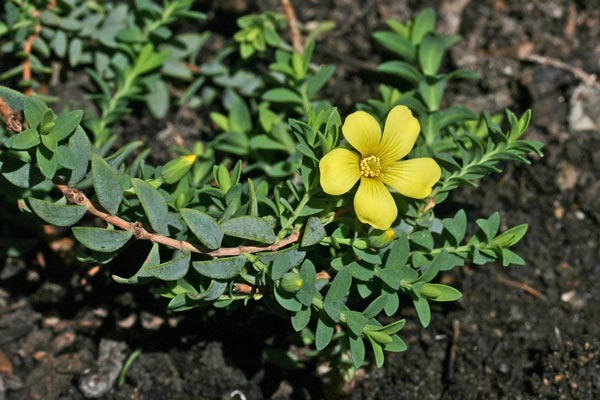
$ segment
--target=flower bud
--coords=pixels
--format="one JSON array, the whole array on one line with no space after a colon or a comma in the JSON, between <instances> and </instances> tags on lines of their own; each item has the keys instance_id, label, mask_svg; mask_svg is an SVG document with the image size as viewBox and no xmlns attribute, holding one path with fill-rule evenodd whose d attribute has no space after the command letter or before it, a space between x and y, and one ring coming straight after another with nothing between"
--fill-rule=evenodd
<instances>
[{"instance_id":1,"label":"flower bud","mask_svg":"<svg viewBox=\"0 0 600 400\"><path fill-rule=\"evenodd\" d=\"M303 281L299 273L295 272L289 272L284 274L280 281L280 288L285 291L289 293L294 293L300 290L303 285Z\"/></svg>"},{"instance_id":2,"label":"flower bud","mask_svg":"<svg viewBox=\"0 0 600 400\"><path fill-rule=\"evenodd\" d=\"M170 184L177 182L187 174L192 166L196 159L196 155L193 154L185 156L181 156L168 162L162 169L161 176L165 183Z\"/></svg>"},{"instance_id":3,"label":"flower bud","mask_svg":"<svg viewBox=\"0 0 600 400\"><path fill-rule=\"evenodd\" d=\"M373 230L370 234L368 238L368 243L370 247L375 248L382 248L386 246L395 238L395 233L393 229L388 229L384 231L380 230Z\"/></svg>"},{"instance_id":4,"label":"flower bud","mask_svg":"<svg viewBox=\"0 0 600 400\"><path fill-rule=\"evenodd\" d=\"M422 296L427 298L434 299L438 297L441 293L439 289L434 286L436 285L426 283L422 286L421 290L421 294Z\"/></svg>"}]
</instances>

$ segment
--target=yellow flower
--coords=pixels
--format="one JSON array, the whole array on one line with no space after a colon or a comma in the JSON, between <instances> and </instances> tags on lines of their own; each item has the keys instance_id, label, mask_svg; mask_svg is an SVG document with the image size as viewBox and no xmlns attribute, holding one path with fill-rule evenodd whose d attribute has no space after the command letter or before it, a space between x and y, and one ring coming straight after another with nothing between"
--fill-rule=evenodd
<instances>
[{"instance_id":1,"label":"yellow flower","mask_svg":"<svg viewBox=\"0 0 600 400\"><path fill-rule=\"evenodd\" d=\"M351 146L359 152L344 148L337 148L326 154L320 161L320 183L325 192L332 195L340 195L349 191L360 178L360 184L354 198L354 208L359 220L381 230L387 230L397 217L397 207L386 185L407 197L422 199L430 195L433 186L440 179L441 169L432 158L418 158L399 161L412 150L420 130L419 122L406 106L396 106L388 113L383 133L377 121L368 113L361 111L354 112L347 117L342 128L343 135Z\"/></svg>"}]
</instances>

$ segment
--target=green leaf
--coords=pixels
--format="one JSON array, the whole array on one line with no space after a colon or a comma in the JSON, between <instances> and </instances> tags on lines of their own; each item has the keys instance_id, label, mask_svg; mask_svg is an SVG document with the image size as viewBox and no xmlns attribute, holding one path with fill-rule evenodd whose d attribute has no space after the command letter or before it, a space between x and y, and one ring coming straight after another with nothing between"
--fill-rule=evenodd
<instances>
[{"instance_id":1,"label":"green leaf","mask_svg":"<svg viewBox=\"0 0 600 400\"><path fill-rule=\"evenodd\" d=\"M181 208L180 212L186 224L202 244L211 249L216 249L220 247L224 234L221 228L213 218L202 212L193 209Z\"/></svg>"},{"instance_id":2,"label":"green leaf","mask_svg":"<svg viewBox=\"0 0 600 400\"><path fill-rule=\"evenodd\" d=\"M411 41L413 45L417 45L421 43L427 33L435 31L435 27L436 19L435 11L431 8L425 8L416 16L414 21L412 25L411 36Z\"/></svg>"},{"instance_id":3,"label":"green leaf","mask_svg":"<svg viewBox=\"0 0 600 400\"><path fill-rule=\"evenodd\" d=\"M70 42L68 51L69 57L69 63L72 68L78 65L81 59L83 47L83 43L79 38L75 38Z\"/></svg>"},{"instance_id":4,"label":"green leaf","mask_svg":"<svg viewBox=\"0 0 600 400\"><path fill-rule=\"evenodd\" d=\"M37 146L40 144L40 135L36 129L27 129L18 134L11 137L10 148L17 150L27 150Z\"/></svg>"},{"instance_id":5,"label":"green leaf","mask_svg":"<svg viewBox=\"0 0 600 400\"><path fill-rule=\"evenodd\" d=\"M263 100L279 103L295 103L303 106L303 101L301 97L297 93L285 88L276 88L266 91L263 95Z\"/></svg>"},{"instance_id":6,"label":"green leaf","mask_svg":"<svg viewBox=\"0 0 600 400\"><path fill-rule=\"evenodd\" d=\"M383 31L373 33L373 38L387 49L401 56L406 60L410 62L414 61L415 55L415 47L405 38L398 34L391 32Z\"/></svg>"},{"instance_id":7,"label":"green leaf","mask_svg":"<svg viewBox=\"0 0 600 400\"><path fill-rule=\"evenodd\" d=\"M335 323L323 312L320 312L315 333L315 346L318 351L323 350L330 343L333 336Z\"/></svg>"},{"instance_id":8,"label":"green leaf","mask_svg":"<svg viewBox=\"0 0 600 400\"><path fill-rule=\"evenodd\" d=\"M456 301L462 297L462 293L456 289L450 286L442 284L429 283L425 283L421 289L421 295L425 297L430 300L438 302L443 302Z\"/></svg>"},{"instance_id":9,"label":"green leaf","mask_svg":"<svg viewBox=\"0 0 600 400\"><path fill-rule=\"evenodd\" d=\"M315 287L316 281L316 272L315 268L313 264L310 260L306 259L302 264L300 268L300 274L303 281L303 285L300 289L295 295L295 296L303 305L308 306L312 305L312 300L316 293L317 292Z\"/></svg>"},{"instance_id":10,"label":"green leaf","mask_svg":"<svg viewBox=\"0 0 600 400\"><path fill-rule=\"evenodd\" d=\"M165 82L159 78L157 79L149 79L145 81L148 92L145 97L148 108L153 116L158 119L164 118L168 114L170 103L170 96Z\"/></svg>"},{"instance_id":11,"label":"green leaf","mask_svg":"<svg viewBox=\"0 0 600 400\"><path fill-rule=\"evenodd\" d=\"M262 243L273 244L277 239L272 227L263 219L253 216L242 216L227 220L221 224L221 228L226 235L250 240Z\"/></svg>"},{"instance_id":12,"label":"green leaf","mask_svg":"<svg viewBox=\"0 0 600 400\"><path fill-rule=\"evenodd\" d=\"M102 228L88 227L73 227L72 230L76 239L89 249L100 252L113 252L123 247L132 236L132 232L128 230L111 230Z\"/></svg>"},{"instance_id":13,"label":"green leaf","mask_svg":"<svg viewBox=\"0 0 600 400\"><path fill-rule=\"evenodd\" d=\"M189 267L191 255L190 251L175 251L173 258L170 261L163 263L151 265L147 265L144 267L147 272L156 278L167 281L174 281L183 277L187 274Z\"/></svg>"},{"instance_id":14,"label":"green leaf","mask_svg":"<svg viewBox=\"0 0 600 400\"><path fill-rule=\"evenodd\" d=\"M514 252L508 249L504 248L502 250L502 265L505 267L511 265L525 265L526 263L524 259Z\"/></svg>"},{"instance_id":15,"label":"green leaf","mask_svg":"<svg viewBox=\"0 0 600 400\"><path fill-rule=\"evenodd\" d=\"M353 335L349 335L348 337L353 365L357 369L361 367L364 362L366 350L365 352L365 346L361 335L354 337Z\"/></svg>"},{"instance_id":16,"label":"green leaf","mask_svg":"<svg viewBox=\"0 0 600 400\"><path fill-rule=\"evenodd\" d=\"M168 237L169 231L167 223L168 217L168 206L166 201L159 191L147 182L137 178L133 178L132 183L135 191L142 205L151 226L154 231Z\"/></svg>"},{"instance_id":17,"label":"green leaf","mask_svg":"<svg viewBox=\"0 0 600 400\"><path fill-rule=\"evenodd\" d=\"M399 331L405 327L406 321L405 319L401 319L385 326L378 328L377 331L379 331L389 335L393 335L397 333Z\"/></svg>"},{"instance_id":18,"label":"green leaf","mask_svg":"<svg viewBox=\"0 0 600 400\"><path fill-rule=\"evenodd\" d=\"M318 92L327 82L331 77L335 71L335 67L331 65L322 68L314 75L310 77L306 80L307 87L306 91L308 98L313 98Z\"/></svg>"},{"instance_id":19,"label":"green leaf","mask_svg":"<svg viewBox=\"0 0 600 400\"><path fill-rule=\"evenodd\" d=\"M376 274L382 281L390 287L395 290L399 290L402 277L402 271L401 266L391 266L378 270Z\"/></svg>"},{"instance_id":20,"label":"green leaf","mask_svg":"<svg viewBox=\"0 0 600 400\"><path fill-rule=\"evenodd\" d=\"M386 296L382 294L372 301L362 313L365 317L370 318L374 318L381 313L384 309L386 305L387 300Z\"/></svg>"},{"instance_id":21,"label":"green leaf","mask_svg":"<svg viewBox=\"0 0 600 400\"><path fill-rule=\"evenodd\" d=\"M79 125L74 134L69 138L68 147L72 150L75 160L75 167L71 170L71 175L68 182L69 186L73 186L82 180L86 176L88 164L91 158L91 143L88 137L82 128Z\"/></svg>"},{"instance_id":22,"label":"green leaf","mask_svg":"<svg viewBox=\"0 0 600 400\"><path fill-rule=\"evenodd\" d=\"M50 134L41 135L40 137L42 143L46 149L53 153L55 152L58 146L58 141L54 135L50 133Z\"/></svg>"},{"instance_id":23,"label":"green leaf","mask_svg":"<svg viewBox=\"0 0 600 400\"><path fill-rule=\"evenodd\" d=\"M155 69L163 65L164 62L168 59L169 55L169 51L157 51L152 44L146 44L139 54L134 67L134 73L137 75L142 75Z\"/></svg>"},{"instance_id":24,"label":"green leaf","mask_svg":"<svg viewBox=\"0 0 600 400\"><path fill-rule=\"evenodd\" d=\"M354 311L346 311L344 313L346 325L347 325L351 332L358 336L361 336L365 326L368 322L368 318L362 314L358 312Z\"/></svg>"},{"instance_id":25,"label":"green leaf","mask_svg":"<svg viewBox=\"0 0 600 400\"><path fill-rule=\"evenodd\" d=\"M367 336L372 347L375 358L377 368L381 368L383 366L384 362L384 355L382 346L377 342L374 340L369 336Z\"/></svg>"},{"instance_id":26,"label":"green leaf","mask_svg":"<svg viewBox=\"0 0 600 400\"><path fill-rule=\"evenodd\" d=\"M57 30L50 44L54 51L60 58L64 58L66 54L67 46L67 37L66 33L61 30Z\"/></svg>"},{"instance_id":27,"label":"green leaf","mask_svg":"<svg viewBox=\"0 0 600 400\"><path fill-rule=\"evenodd\" d=\"M383 346L384 350L390 352L402 352L407 350L407 345L399 336L395 335L393 335L392 337L391 335L392 341L392 342Z\"/></svg>"},{"instance_id":28,"label":"green leaf","mask_svg":"<svg viewBox=\"0 0 600 400\"><path fill-rule=\"evenodd\" d=\"M444 39L435 34L427 33L419 46L418 52L419 64L423 72L427 76L435 76L437 73L441 63L444 53Z\"/></svg>"},{"instance_id":29,"label":"green leaf","mask_svg":"<svg viewBox=\"0 0 600 400\"><path fill-rule=\"evenodd\" d=\"M25 118L29 125L31 129L37 129L41 122L44 114L48 108L43 102L37 99L30 97L26 97L23 102L23 110ZM23 131L21 135L24 133Z\"/></svg>"},{"instance_id":30,"label":"green leaf","mask_svg":"<svg viewBox=\"0 0 600 400\"><path fill-rule=\"evenodd\" d=\"M418 87L418 91L427 107L430 112L436 111L439 109L442 98L447 84L447 80L442 78L443 79L435 80L431 79L427 80L420 80ZM441 122L438 119L437 123Z\"/></svg>"},{"instance_id":31,"label":"green leaf","mask_svg":"<svg viewBox=\"0 0 600 400\"><path fill-rule=\"evenodd\" d=\"M87 207L80 205L61 205L50 202L29 197L28 200L29 204L36 215L37 215L42 219L50 224L58 226L69 226L73 225L79 221L87 211Z\"/></svg>"},{"instance_id":32,"label":"green leaf","mask_svg":"<svg viewBox=\"0 0 600 400\"><path fill-rule=\"evenodd\" d=\"M291 322L293 327L296 332L300 331L306 327L310 321L311 313L311 307L306 307L295 313L291 318Z\"/></svg>"},{"instance_id":33,"label":"green leaf","mask_svg":"<svg viewBox=\"0 0 600 400\"><path fill-rule=\"evenodd\" d=\"M429 230L422 230L413 233L410 237L411 242L427 250L431 250L433 248L434 244L433 236Z\"/></svg>"},{"instance_id":34,"label":"green leaf","mask_svg":"<svg viewBox=\"0 0 600 400\"><path fill-rule=\"evenodd\" d=\"M275 281L278 280L294 266L290 263L290 258L288 254L284 252L279 252L274 255L273 263L271 269L271 279Z\"/></svg>"},{"instance_id":35,"label":"green leaf","mask_svg":"<svg viewBox=\"0 0 600 400\"><path fill-rule=\"evenodd\" d=\"M275 287L274 292L275 298L278 304L285 309L292 312L298 312L302 310L303 304L296 298L293 295L278 287Z\"/></svg>"},{"instance_id":36,"label":"green leaf","mask_svg":"<svg viewBox=\"0 0 600 400\"><path fill-rule=\"evenodd\" d=\"M429 324L431 320L431 313L430 309L429 304L426 298L422 297L418 297L417 299L413 299L413 303L418 316L420 323L425 329Z\"/></svg>"},{"instance_id":37,"label":"green leaf","mask_svg":"<svg viewBox=\"0 0 600 400\"><path fill-rule=\"evenodd\" d=\"M476 219L476 223L481 229L488 241L492 241L496 234L499 228L500 224L500 216L498 212L493 213L488 219Z\"/></svg>"},{"instance_id":38,"label":"green leaf","mask_svg":"<svg viewBox=\"0 0 600 400\"><path fill-rule=\"evenodd\" d=\"M493 239L493 242L500 246L504 248L510 247L519 242L523 238L526 233L528 229L528 224L522 224L507 230Z\"/></svg>"},{"instance_id":39,"label":"green leaf","mask_svg":"<svg viewBox=\"0 0 600 400\"><path fill-rule=\"evenodd\" d=\"M440 253L436 255L432 262L419 279L419 281L424 282L428 282L435 278L441 269L442 270L450 261L449 253L444 248Z\"/></svg>"},{"instance_id":40,"label":"green leaf","mask_svg":"<svg viewBox=\"0 0 600 400\"><path fill-rule=\"evenodd\" d=\"M60 144L56 150L57 161L61 166L71 170L77 166L77 161L73 152L69 147Z\"/></svg>"},{"instance_id":41,"label":"green leaf","mask_svg":"<svg viewBox=\"0 0 600 400\"><path fill-rule=\"evenodd\" d=\"M215 279L230 279L236 277L242 270L246 262L246 257L242 255L239 255L234 257L218 258L212 260L192 262L192 265L195 270L202 275Z\"/></svg>"},{"instance_id":42,"label":"green leaf","mask_svg":"<svg viewBox=\"0 0 600 400\"><path fill-rule=\"evenodd\" d=\"M319 243L326 235L325 229L319 217L309 217L307 221L304 233L302 237L301 246L306 247Z\"/></svg>"},{"instance_id":43,"label":"green leaf","mask_svg":"<svg viewBox=\"0 0 600 400\"><path fill-rule=\"evenodd\" d=\"M408 259L410 251L408 237L404 235L396 239L391 249L386 262L386 267L395 268L399 268L405 265Z\"/></svg>"},{"instance_id":44,"label":"green leaf","mask_svg":"<svg viewBox=\"0 0 600 400\"><path fill-rule=\"evenodd\" d=\"M377 70L383 72L399 76L400 77L408 82L413 84L417 84L422 78L422 74L414 67L410 64L402 61L389 61L378 65Z\"/></svg>"},{"instance_id":45,"label":"green leaf","mask_svg":"<svg viewBox=\"0 0 600 400\"><path fill-rule=\"evenodd\" d=\"M454 240L454 245L459 245L464 238L466 233L467 225L467 220L465 211L461 209L456 214L453 218L446 218L441 221L444 227L452 236Z\"/></svg>"},{"instance_id":46,"label":"green leaf","mask_svg":"<svg viewBox=\"0 0 600 400\"><path fill-rule=\"evenodd\" d=\"M111 166L102 158L96 154L92 154L91 163L91 170L92 180L96 196L100 204L108 213L113 215L117 214L120 205L123 197L123 190L119 184L117 175Z\"/></svg>"},{"instance_id":47,"label":"green leaf","mask_svg":"<svg viewBox=\"0 0 600 400\"><path fill-rule=\"evenodd\" d=\"M82 120L83 114L83 110L74 110L61 115L57 117L54 121L55 125L50 132L51 135L55 136L57 141L59 142L67 138L72 133L73 133Z\"/></svg>"},{"instance_id":48,"label":"green leaf","mask_svg":"<svg viewBox=\"0 0 600 400\"><path fill-rule=\"evenodd\" d=\"M352 281L352 276L349 268L344 268L336 274L328 290L324 301L326 302L338 300L342 300L348 295Z\"/></svg>"},{"instance_id":49,"label":"green leaf","mask_svg":"<svg viewBox=\"0 0 600 400\"><path fill-rule=\"evenodd\" d=\"M451 106L443 111L441 114L440 128L442 128L456 124L460 124L466 122L466 121L477 120L478 116L470 109L466 107L462 106Z\"/></svg>"},{"instance_id":50,"label":"green leaf","mask_svg":"<svg viewBox=\"0 0 600 400\"><path fill-rule=\"evenodd\" d=\"M39 145L36 149L36 160L39 168L42 173L46 178L51 179L53 178L58 168L58 162L53 152L50 151Z\"/></svg>"},{"instance_id":51,"label":"green leaf","mask_svg":"<svg viewBox=\"0 0 600 400\"><path fill-rule=\"evenodd\" d=\"M252 123L249 109L245 102L241 98L237 98L231 105L229 112L229 128L234 131L244 133L249 133L252 129Z\"/></svg>"}]
</instances>

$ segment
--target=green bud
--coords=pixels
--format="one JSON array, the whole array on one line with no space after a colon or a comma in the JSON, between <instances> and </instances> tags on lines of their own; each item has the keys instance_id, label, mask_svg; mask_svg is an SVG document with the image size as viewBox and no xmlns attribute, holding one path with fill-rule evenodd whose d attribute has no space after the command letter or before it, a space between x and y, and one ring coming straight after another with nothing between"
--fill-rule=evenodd
<instances>
[{"instance_id":1,"label":"green bud","mask_svg":"<svg viewBox=\"0 0 600 400\"><path fill-rule=\"evenodd\" d=\"M379 331L366 331L365 334L370 337L374 341L384 345L387 344L392 343L392 338L386 333Z\"/></svg>"},{"instance_id":2,"label":"green bud","mask_svg":"<svg viewBox=\"0 0 600 400\"><path fill-rule=\"evenodd\" d=\"M370 234L368 238L368 243L370 247L375 248L382 248L388 245L395 237L395 233L393 229L389 229L384 231L380 230L373 230Z\"/></svg>"},{"instance_id":3,"label":"green bud","mask_svg":"<svg viewBox=\"0 0 600 400\"><path fill-rule=\"evenodd\" d=\"M299 273L293 272L289 272L284 274L280 281L280 288L285 291L289 293L294 293L300 290L303 285L303 281Z\"/></svg>"},{"instance_id":4,"label":"green bud","mask_svg":"<svg viewBox=\"0 0 600 400\"><path fill-rule=\"evenodd\" d=\"M224 193L227 193L231 187L231 178L228 171L224 165L214 166L213 173L214 177L218 185Z\"/></svg>"},{"instance_id":5,"label":"green bud","mask_svg":"<svg viewBox=\"0 0 600 400\"><path fill-rule=\"evenodd\" d=\"M51 121L43 124L40 129L40 133L43 135L46 135L50 133L51 131L55 126L55 122Z\"/></svg>"},{"instance_id":6,"label":"green bud","mask_svg":"<svg viewBox=\"0 0 600 400\"><path fill-rule=\"evenodd\" d=\"M170 184L177 182L187 174L194 163L196 159L195 153L190 155L182 156L170 161L164 166L162 170L161 175L165 183Z\"/></svg>"},{"instance_id":7,"label":"green bud","mask_svg":"<svg viewBox=\"0 0 600 400\"><path fill-rule=\"evenodd\" d=\"M441 293L439 289L434 286L436 285L426 283L422 285L421 291L421 295L424 297L432 299L436 299Z\"/></svg>"}]
</instances>

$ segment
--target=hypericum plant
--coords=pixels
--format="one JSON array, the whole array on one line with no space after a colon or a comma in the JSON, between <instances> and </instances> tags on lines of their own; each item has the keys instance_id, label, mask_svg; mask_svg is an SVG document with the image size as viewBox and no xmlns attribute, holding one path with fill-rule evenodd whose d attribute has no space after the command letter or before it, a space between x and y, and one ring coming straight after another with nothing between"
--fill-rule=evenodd
<instances>
[{"instance_id":1,"label":"hypericum plant","mask_svg":"<svg viewBox=\"0 0 600 400\"><path fill-rule=\"evenodd\" d=\"M194 78L195 60L200 49L209 37L208 33L182 32L175 34L170 26L185 18L196 21L204 20L205 14L191 10L194 0L170 0L158 3L150 0L136 0L131 4L119 1L93 2L82 0L57 1L53 0L9 0L4 3L3 18L0 22L0 38L6 40L0 51L8 60L5 71L0 76L0 82L6 82L16 77L21 77L20 85L27 88L27 94L44 91L50 74L61 72L68 68L72 71L83 70L97 86L98 92L91 96L98 106L98 115L89 114L86 125L93 135L94 143L98 148L115 138L109 126L131 110L130 104L140 100L144 101L152 115L158 118L164 118L170 107L171 97L168 91L167 81L190 81Z\"/></svg>"},{"instance_id":2,"label":"hypericum plant","mask_svg":"<svg viewBox=\"0 0 600 400\"><path fill-rule=\"evenodd\" d=\"M406 345L399 335L405 323L399 310L401 297L412 301L422 326L430 324L430 302L456 301L462 295L455 287L435 282L438 274L469 263L484 264L498 260L505 266L525 263L511 248L526 234L527 226L522 224L499 233L499 213L474 221L479 229L468 235L468 217L463 209L451 215L438 215L436 205L445 200L452 190L498 170L501 160L528 162L525 155L532 151L540 154L541 143L521 139L531 119L529 110L519 118L507 110L507 130L486 112L479 116L459 105L442 109L442 99L448 79L474 77L470 72L439 73L444 50L457 41L434 33L435 15L427 9L410 24L389 23L395 32L377 33L375 38L405 59L384 63L379 69L400 76L413 88L402 92L386 85L380 88L382 99L372 99L344 118L326 102L315 100L334 68L311 65L312 41L303 55L278 47L270 70L274 78L247 92L233 86L223 88L227 112L210 115L220 130L210 144L199 144L164 165L154 166L145 161L146 152L128 164L129 146L107 156L98 152L81 123L83 112L76 110L57 115L41 101L0 86L0 110L7 126L0 159L0 172L7 181L24 190L26 200L21 207L53 225L71 226L74 237L89 250L85 261L107 264L133 238L151 243L137 272L131 277L113 276L118 283L141 284L159 280L161 295L170 299L168 307L179 312L199 307L228 307L237 302L265 301L279 314L289 318L292 326L316 352L336 364L347 377L364 364L367 347L373 350L376 366L383 365L385 352L405 351ZM35 198L31 189L41 186L54 188L49 198ZM257 19L249 19L238 39L249 37ZM141 52L156 61L158 56L143 47ZM97 216L96 225L91 227L86 214ZM153 63L139 63L140 74ZM242 58L251 56L247 49Z\"/></svg>"}]
</instances>

